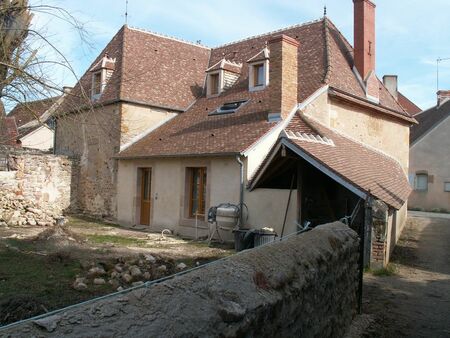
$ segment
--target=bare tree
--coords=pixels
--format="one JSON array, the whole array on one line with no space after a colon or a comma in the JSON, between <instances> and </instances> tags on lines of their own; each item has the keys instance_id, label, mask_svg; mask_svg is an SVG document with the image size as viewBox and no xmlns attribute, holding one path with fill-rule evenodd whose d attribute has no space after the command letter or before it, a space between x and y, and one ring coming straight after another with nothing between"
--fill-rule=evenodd
<instances>
[{"instance_id":1,"label":"bare tree","mask_svg":"<svg viewBox=\"0 0 450 338\"><path fill-rule=\"evenodd\" d=\"M56 67L67 69L76 79L76 75L66 56L50 40L47 33L41 32L32 27L32 20L35 13L44 13L69 24L75 28L79 35L81 43L88 44L87 35L83 25L73 15L63 8L47 5L31 6L27 0L0 0L0 131L2 120L5 116L5 106L11 106L17 103L25 104L31 101L58 96L63 92L62 86L54 81L51 76ZM51 50L56 57L50 57L42 53L43 50ZM29 108L28 113L37 119L36 112ZM7 141L0 139L0 143Z\"/></svg>"}]
</instances>

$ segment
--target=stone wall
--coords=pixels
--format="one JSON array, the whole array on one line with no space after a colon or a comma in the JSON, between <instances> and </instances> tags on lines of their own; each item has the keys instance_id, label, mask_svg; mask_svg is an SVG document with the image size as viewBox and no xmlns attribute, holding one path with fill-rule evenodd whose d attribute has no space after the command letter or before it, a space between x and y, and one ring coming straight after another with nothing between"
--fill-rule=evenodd
<instances>
[{"instance_id":1,"label":"stone wall","mask_svg":"<svg viewBox=\"0 0 450 338\"><path fill-rule=\"evenodd\" d=\"M216 337L342 337L356 312L358 279L358 239L356 233L341 223L333 223L318 227L309 232L291 237L285 241L243 252L151 286L145 286L54 313L0 329L0 336L15 337L29 336L76 337L197 337L201 336Z\"/></svg>"},{"instance_id":2,"label":"stone wall","mask_svg":"<svg viewBox=\"0 0 450 338\"><path fill-rule=\"evenodd\" d=\"M10 165L10 171L0 171L0 190L4 193L12 193L15 195L24 197L22 199L33 201L37 207L51 205L52 209L61 212L68 209L71 204L71 191L72 171L73 161L66 156L56 156L52 154L29 151L22 151L18 150L8 154L8 161ZM6 154L3 150L1 153Z\"/></svg>"}]
</instances>

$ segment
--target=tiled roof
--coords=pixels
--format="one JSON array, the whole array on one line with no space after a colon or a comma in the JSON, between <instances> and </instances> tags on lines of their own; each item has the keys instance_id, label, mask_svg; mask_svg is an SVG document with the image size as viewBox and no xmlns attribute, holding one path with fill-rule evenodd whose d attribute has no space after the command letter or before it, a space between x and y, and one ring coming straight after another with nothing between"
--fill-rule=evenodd
<instances>
[{"instance_id":1,"label":"tiled roof","mask_svg":"<svg viewBox=\"0 0 450 338\"><path fill-rule=\"evenodd\" d=\"M16 122L19 128L20 127L27 123L40 117L58 100L59 96L58 97L54 97L41 100L34 101L22 103L17 104L9 113L7 116L10 117L15 117Z\"/></svg>"},{"instance_id":2,"label":"tiled roof","mask_svg":"<svg viewBox=\"0 0 450 338\"><path fill-rule=\"evenodd\" d=\"M410 143L411 145L424 135L435 126L446 118L450 116L450 99L440 106L436 106L417 114L414 116L419 123L419 124L412 126L410 132Z\"/></svg>"},{"instance_id":3,"label":"tiled roof","mask_svg":"<svg viewBox=\"0 0 450 338\"><path fill-rule=\"evenodd\" d=\"M327 84L342 91L351 93L356 98L365 99L365 94L353 70L352 49L350 45L328 19L324 19L310 23L291 27L211 49L209 65L203 69L216 65L224 58L233 62L243 64L240 77L233 86L217 97L208 99L203 96L185 112L176 117L120 153L118 157L126 158L137 157L192 155L219 153L237 153L245 150L269 130L274 125L267 122L269 93L270 86L265 90L254 92L248 92L248 60L257 55L264 49L268 40L275 35L285 34L299 41L298 58L299 69L298 76L298 102L302 102L316 91ZM411 119L410 115L403 110L380 82L380 105L388 108L393 116ZM224 103L248 98L249 103L233 114L217 116L208 116L209 112L213 111Z\"/></svg>"},{"instance_id":4,"label":"tiled roof","mask_svg":"<svg viewBox=\"0 0 450 338\"><path fill-rule=\"evenodd\" d=\"M411 189L400 164L392 158L378 151L349 138L297 113L285 129L286 133L284 141L299 149L360 191L370 194L398 210L406 201ZM258 176L267 163L263 163L256 172L254 177ZM301 133L309 134L309 137L294 137ZM272 151L277 147L275 145Z\"/></svg>"},{"instance_id":5,"label":"tiled roof","mask_svg":"<svg viewBox=\"0 0 450 338\"><path fill-rule=\"evenodd\" d=\"M18 137L18 135L17 126L15 121L15 117L1 117L0 115L0 145L18 146L16 141Z\"/></svg>"},{"instance_id":6,"label":"tiled roof","mask_svg":"<svg viewBox=\"0 0 450 338\"><path fill-rule=\"evenodd\" d=\"M106 54L112 59L116 60L114 65L115 69L103 92L95 104L102 104L122 100L184 111L202 92L204 84L205 69L207 68L210 50L200 45L193 44L141 30L123 26L94 61L67 97L60 110L62 112L70 112L86 106L91 103L90 97L92 82L92 74L89 70L96 66Z\"/></svg>"},{"instance_id":7,"label":"tiled roof","mask_svg":"<svg viewBox=\"0 0 450 338\"><path fill-rule=\"evenodd\" d=\"M398 92L398 101L399 103L405 111L407 111L409 114L414 115L422 111L422 109L415 104L405 96L402 93Z\"/></svg>"},{"instance_id":8,"label":"tiled roof","mask_svg":"<svg viewBox=\"0 0 450 338\"><path fill-rule=\"evenodd\" d=\"M241 72L242 64L229 61L224 58L212 66L210 66L205 72L209 72L222 69L225 70L235 73L239 74Z\"/></svg>"}]
</instances>

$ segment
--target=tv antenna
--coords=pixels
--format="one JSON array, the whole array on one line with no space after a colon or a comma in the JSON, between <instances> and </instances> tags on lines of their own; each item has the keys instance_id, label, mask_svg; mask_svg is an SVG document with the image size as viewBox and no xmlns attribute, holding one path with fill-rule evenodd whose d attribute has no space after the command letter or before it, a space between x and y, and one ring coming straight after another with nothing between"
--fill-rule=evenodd
<instances>
[{"instance_id":1,"label":"tv antenna","mask_svg":"<svg viewBox=\"0 0 450 338\"><path fill-rule=\"evenodd\" d=\"M125 9L125 23L127 26L128 20L128 0L126 0Z\"/></svg>"},{"instance_id":2,"label":"tv antenna","mask_svg":"<svg viewBox=\"0 0 450 338\"><path fill-rule=\"evenodd\" d=\"M439 66L440 62L446 61L450 61L450 57L446 58L439 58L436 60L437 68L437 91L439 91Z\"/></svg>"}]
</instances>

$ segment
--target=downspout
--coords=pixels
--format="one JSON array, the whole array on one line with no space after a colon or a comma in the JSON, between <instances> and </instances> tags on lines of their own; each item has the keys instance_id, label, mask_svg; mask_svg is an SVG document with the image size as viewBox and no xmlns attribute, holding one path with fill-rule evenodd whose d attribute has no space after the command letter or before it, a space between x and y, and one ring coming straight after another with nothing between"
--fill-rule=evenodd
<instances>
[{"instance_id":1,"label":"downspout","mask_svg":"<svg viewBox=\"0 0 450 338\"><path fill-rule=\"evenodd\" d=\"M240 193L239 206L240 210L239 219L239 227L242 227L244 218L243 216L244 196L244 164L241 159L241 155L239 153L237 156L236 154L236 159L239 164L240 168Z\"/></svg>"}]
</instances>

